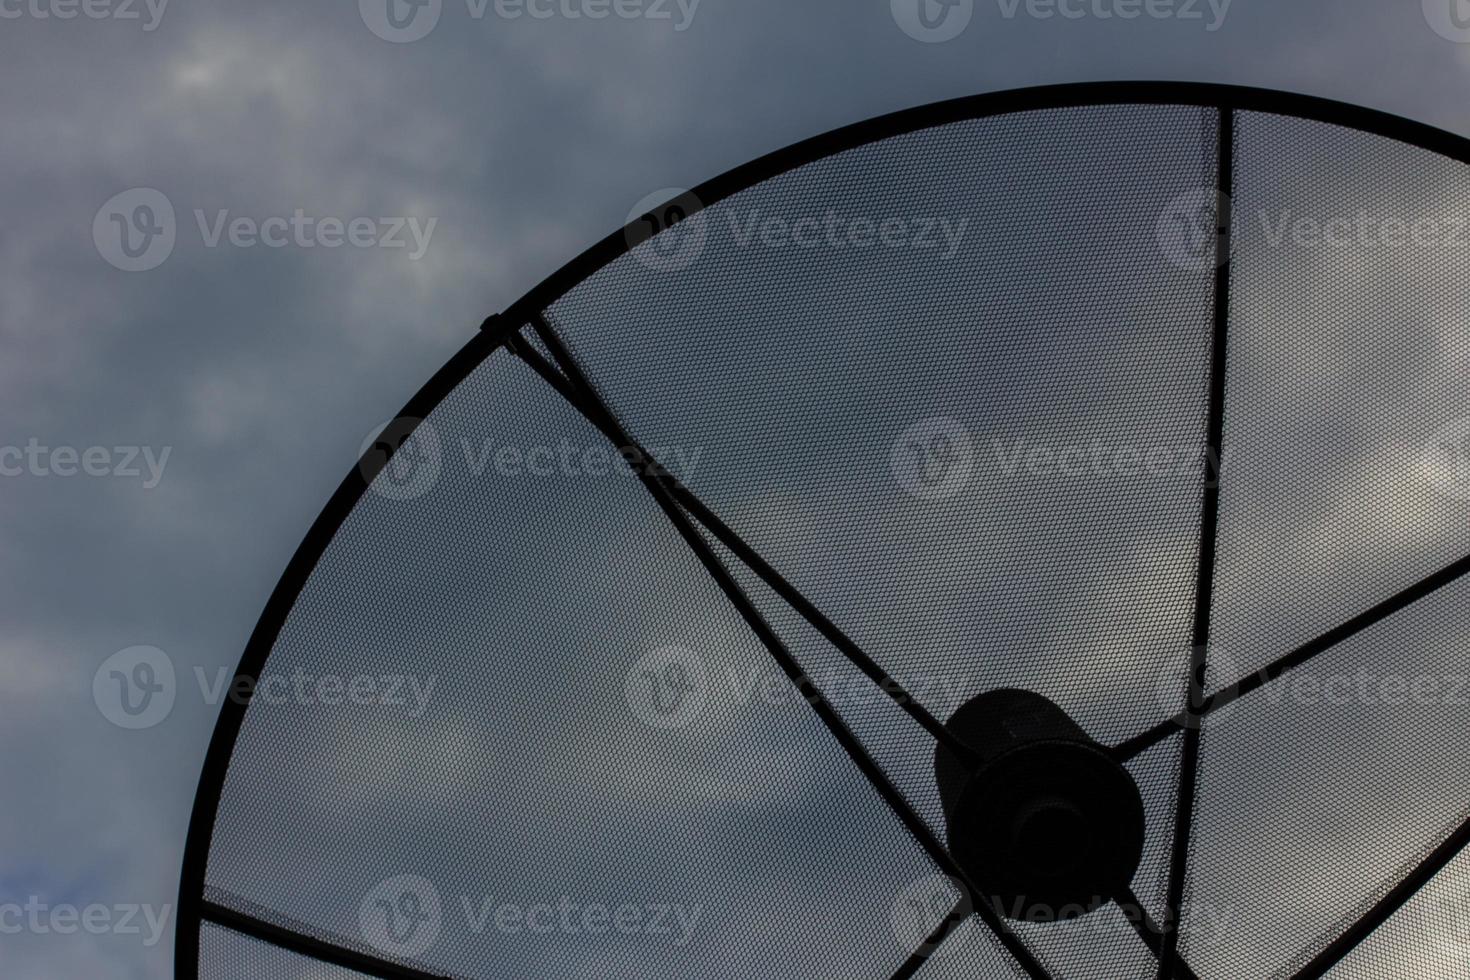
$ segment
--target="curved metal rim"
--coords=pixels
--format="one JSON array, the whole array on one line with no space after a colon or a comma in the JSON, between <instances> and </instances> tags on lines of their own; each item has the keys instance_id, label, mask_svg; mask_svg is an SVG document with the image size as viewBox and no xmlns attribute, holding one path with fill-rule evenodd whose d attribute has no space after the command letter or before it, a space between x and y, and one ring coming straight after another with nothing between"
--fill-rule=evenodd
<instances>
[{"instance_id":1,"label":"curved metal rim","mask_svg":"<svg viewBox=\"0 0 1470 980\"><path fill-rule=\"evenodd\" d=\"M1130 81L1071 83L992 92L913 107L842 127L782 148L704 182L690 191L695 211L705 209L741 191L805 165L871 143L949 123L1034 110L1125 105L1193 106L1282 115L1340 126L1392 139L1470 164L1470 139L1397 115L1325 98L1254 87L1195 82ZM199 951L207 863L223 785L248 705L248 699L226 699L211 737L198 784L185 845L177 907L174 980L199 980ZM629 251L637 221L608 235L539 283L502 313L487 318L480 331L431 377L397 414L399 418L421 420L519 328L591 276ZM249 638L234 676L258 679L283 624L321 556L376 474L363 460L346 476L310 527L271 594Z\"/></svg>"}]
</instances>

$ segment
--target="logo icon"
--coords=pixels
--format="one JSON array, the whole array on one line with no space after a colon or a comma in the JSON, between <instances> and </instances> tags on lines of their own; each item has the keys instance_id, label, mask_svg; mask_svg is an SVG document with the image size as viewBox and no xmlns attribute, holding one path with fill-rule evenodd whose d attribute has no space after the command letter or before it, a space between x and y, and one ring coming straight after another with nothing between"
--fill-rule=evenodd
<instances>
[{"instance_id":1,"label":"logo icon","mask_svg":"<svg viewBox=\"0 0 1470 980\"><path fill-rule=\"evenodd\" d=\"M970 435L959 420L951 417L934 417L911 425L900 434L892 449L890 463L893 476L903 490L919 499L937 501L952 498L967 487L974 469L975 455Z\"/></svg>"},{"instance_id":2,"label":"logo icon","mask_svg":"<svg viewBox=\"0 0 1470 980\"><path fill-rule=\"evenodd\" d=\"M394 43L408 43L422 39L434 30L441 16L443 0L359 0L359 11L365 25L379 38Z\"/></svg>"},{"instance_id":3,"label":"logo icon","mask_svg":"<svg viewBox=\"0 0 1470 980\"><path fill-rule=\"evenodd\" d=\"M1187 656L1181 655L1179 663L1163 671L1158 677L1156 688L1157 704L1163 714L1172 717L1183 714L1188 708L1190 667ZM1229 654L1217 647L1208 647L1201 688L1207 698L1245 679L1238 665ZM1206 717L1212 729L1224 723L1238 707L1238 703L1233 702L1225 707L1207 713ZM1186 715L1186 727L1201 728L1205 719Z\"/></svg>"},{"instance_id":4,"label":"logo icon","mask_svg":"<svg viewBox=\"0 0 1470 980\"><path fill-rule=\"evenodd\" d=\"M904 951L931 953L932 958L953 954L961 944L939 944L938 949L929 944L929 938L955 909L963 894L961 887L944 874L934 874L915 881L898 894L890 911L890 923L897 942Z\"/></svg>"},{"instance_id":5,"label":"logo icon","mask_svg":"<svg viewBox=\"0 0 1470 980\"><path fill-rule=\"evenodd\" d=\"M162 192L149 188L133 188L112 196L96 213L93 224L93 239L98 252L108 263L121 270L129 272L148 271L162 264L172 252L176 238L175 212L170 201Z\"/></svg>"},{"instance_id":6,"label":"logo icon","mask_svg":"<svg viewBox=\"0 0 1470 980\"><path fill-rule=\"evenodd\" d=\"M92 685L94 702L105 719L118 727L131 730L151 729L166 719L172 711L176 696L175 670L171 660L164 651L152 646L135 646L121 650L107 658L95 672Z\"/></svg>"},{"instance_id":7,"label":"logo icon","mask_svg":"<svg viewBox=\"0 0 1470 980\"><path fill-rule=\"evenodd\" d=\"M1456 43L1470 43L1470 0L1422 0L1422 7L1425 18L1430 27L1442 37Z\"/></svg>"},{"instance_id":8,"label":"logo icon","mask_svg":"<svg viewBox=\"0 0 1470 980\"><path fill-rule=\"evenodd\" d=\"M702 714L708 695L708 676L704 662L696 653L684 647L670 646L650 651L636 661L625 676L624 685L625 698L636 717L652 728L670 730L683 727Z\"/></svg>"},{"instance_id":9,"label":"logo icon","mask_svg":"<svg viewBox=\"0 0 1470 980\"><path fill-rule=\"evenodd\" d=\"M974 0L891 0L891 10L894 20L905 33L916 40L927 43L939 43L951 40L960 35L968 26L974 14Z\"/></svg>"},{"instance_id":10,"label":"logo icon","mask_svg":"<svg viewBox=\"0 0 1470 980\"><path fill-rule=\"evenodd\" d=\"M1170 263L1185 271L1202 272L1214 269L1227 258L1224 249L1228 234L1231 210L1229 198L1212 189L1200 188L1183 193L1174 198L1160 215L1156 224L1156 239L1163 254Z\"/></svg>"},{"instance_id":11,"label":"logo icon","mask_svg":"<svg viewBox=\"0 0 1470 980\"><path fill-rule=\"evenodd\" d=\"M373 492L392 500L408 500L422 496L436 485L442 471L442 446L437 432L430 422L402 416L375 428L362 443L359 467Z\"/></svg>"},{"instance_id":12,"label":"logo icon","mask_svg":"<svg viewBox=\"0 0 1470 980\"><path fill-rule=\"evenodd\" d=\"M699 259L707 242L707 225L701 202L691 192L673 188L667 188L649 194L639 201L629 213L626 234L631 253L636 260L653 271L670 272L686 269Z\"/></svg>"},{"instance_id":13,"label":"logo icon","mask_svg":"<svg viewBox=\"0 0 1470 980\"><path fill-rule=\"evenodd\" d=\"M421 877L405 874L386 879L367 894L359 907L359 924L363 938L370 945L389 956L404 959L418 958L437 942L442 926L442 907L439 893L432 883Z\"/></svg>"},{"instance_id":14,"label":"logo icon","mask_svg":"<svg viewBox=\"0 0 1470 980\"><path fill-rule=\"evenodd\" d=\"M1431 439L1427 462L1427 467L1431 481L1447 496L1455 500L1470 501L1470 416L1455 421L1441 428Z\"/></svg>"}]
</instances>

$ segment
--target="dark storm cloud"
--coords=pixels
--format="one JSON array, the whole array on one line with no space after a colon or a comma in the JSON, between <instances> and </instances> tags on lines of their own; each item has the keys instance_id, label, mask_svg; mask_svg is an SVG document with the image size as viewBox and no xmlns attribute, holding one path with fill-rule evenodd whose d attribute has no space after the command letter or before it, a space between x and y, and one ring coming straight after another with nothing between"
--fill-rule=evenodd
<instances>
[{"instance_id":1,"label":"dark storm cloud","mask_svg":"<svg viewBox=\"0 0 1470 980\"><path fill-rule=\"evenodd\" d=\"M484 314L502 308L580 249L622 223L635 202L657 188L688 185L791 141L871 115L937 99L1028 84L1103 78L1188 78L1284 87L1365 103L1463 131L1466 48L1435 35L1412 4L1285 5L1236 0L1217 31L1173 19L1035 18L982 1L963 35L939 45L914 41L896 26L886 1L805 3L703 0L684 23L643 18L475 17L463 2L446 1L438 27L423 40L397 45L373 35L354 4L134 3L138 16L54 16L64 4L0 3L0 414L3 445L171 451L157 487L123 475L0 477L0 672L1 900L162 907L174 901L185 823L215 709L186 681L170 718L152 730L119 731L92 704L93 671L114 652L140 644L165 649L183 675L233 666L272 583L372 426L383 421L466 339ZM311 217L438 219L422 258L389 248L207 245L194 212L265 222L300 210ZM137 935L33 932L3 938L7 977L157 978L170 974L171 936L150 947ZM175 209L177 242L166 260L151 272L121 272L98 254L92 224L104 201L131 188L156 188Z\"/></svg>"}]
</instances>

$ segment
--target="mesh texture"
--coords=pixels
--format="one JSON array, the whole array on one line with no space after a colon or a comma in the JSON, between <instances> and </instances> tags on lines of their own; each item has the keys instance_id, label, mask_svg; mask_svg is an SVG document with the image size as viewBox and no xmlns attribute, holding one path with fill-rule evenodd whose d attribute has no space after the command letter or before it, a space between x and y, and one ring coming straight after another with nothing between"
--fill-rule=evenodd
<instances>
[{"instance_id":1,"label":"mesh texture","mask_svg":"<svg viewBox=\"0 0 1470 980\"><path fill-rule=\"evenodd\" d=\"M318 937L470 979L516 975L635 977L889 975L909 953L885 923L896 894L933 868L814 715L729 697L724 679L763 670L767 655L626 468L519 478L493 465L476 476L464 449L607 448L603 439L521 363L497 352L427 418L439 446L438 475L412 499L393 499L386 468L336 536L292 610L262 676L416 677L435 692L419 715L382 705L257 702L249 711L229 769L207 870L211 897ZM698 691L668 684L659 703L644 686L671 662L700 677Z\"/></svg>"},{"instance_id":2,"label":"mesh texture","mask_svg":"<svg viewBox=\"0 0 1470 980\"><path fill-rule=\"evenodd\" d=\"M1433 878L1426 886L1327 974L1328 980L1397 980L1410 976L1442 978L1446 980L1470 980L1470 854L1463 852Z\"/></svg>"},{"instance_id":3,"label":"mesh texture","mask_svg":"<svg viewBox=\"0 0 1470 980\"><path fill-rule=\"evenodd\" d=\"M1462 164L1404 144L1333 125L1258 113L1236 118L1229 348L1218 559L1213 603L1210 687L1231 683L1470 552L1470 443L1453 438L1470 420L1469 235L1454 231L1470 202L1470 176ZM1466 671L1464 583L1424 599L1208 720L1205 730L1188 902L1206 924L1183 944L1204 976L1289 976L1368 909L1461 821L1470 775L1461 760L1470 711L1453 690ZM1437 687L1425 704L1393 692L1399 682ZM1422 950L1412 975L1437 976L1434 953ZM1440 229L1451 237L1415 244L1415 226Z\"/></svg>"},{"instance_id":4,"label":"mesh texture","mask_svg":"<svg viewBox=\"0 0 1470 980\"><path fill-rule=\"evenodd\" d=\"M1421 149L1334 125L1256 113L1237 115L1229 355L1212 644L1242 673L1253 671L1470 552L1470 475L1446 454L1452 434L1463 424L1462 463L1470 460L1470 235L1453 230L1470 210L1470 173L1463 164ZM1395 220L1407 226L1424 221L1464 240L1420 245L1393 242Z\"/></svg>"},{"instance_id":5,"label":"mesh texture","mask_svg":"<svg viewBox=\"0 0 1470 980\"><path fill-rule=\"evenodd\" d=\"M367 975L298 955L222 927L207 924L202 927L200 937L199 974L202 980L371 980Z\"/></svg>"},{"instance_id":6,"label":"mesh texture","mask_svg":"<svg viewBox=\"0 0 1470 980\"><path fill-rule=\"evenodd\" d=\"M1198 935L1183 934L1183 947L1205 977L1287 976L1336 938L1464 821L1470 786L1465 733L1470 730L1470 684L1467 680L1466 636L1470 634L1470 583L1462 579L1332 649L1293 673L1208 718L1204 729L1187 906L1201 923Z\"/></svg>"},{"instance_id":7,"label":"mesh texture","mask_svg":"<svg viewBox=\"0 0 1470 980\"><path fill-rule=\"evenodd\" d=\"M967 697L996 686L1028 686L1052 698L1100 740L1121 739L1159 718L1159 700L1136 697L1184 666L1196 567L1212 287L1211 271L1179 267L1159 245L1158 218L1178 199L1214 184L1215 113L1196 109L1104 107L1018 114L944 126L852 150L808 165L721 202L670 232L702 246L688 266L687 245L671 249L676 269L650 251L658 237L608 266L552 306L550 316L634 435L656 452L681 453L691 488L906 687L961 689ZM826 221L831 214L842 222L903 220L966 229L947 260L936 248L779 246L761 231L772 222ZM1176 460L1156 473L1117 458L1153 451ZM1094 473L1093 444L1102 446L1104 461Z\"/></svg>"},{"instance_id":8,"label":"mesh texture","mask_svg":"<svg viewBox=\"0 0 1470 980\"><path fill-rule=\"evenodd\" d=\"M1015 686L1046 694L1103 744L1122 742L1184 706L1199 556L1214 299L1213 226L1197 221L1218 180L1214 109L1108 105L1007 114L900 135L805 165L700 211L592 275L546 311L607 402L661 462L940 719L980 691ZM208 861L207 898L318 939L453 977L890 977L959 897L801 698L606 440L525 366L503 350L489 357L436 408L342 525L286 619L231 759ZM1224 449L1207 689L1222 688L1470 552L1470 234L1452 220L1470 210L1465 165L1363 132L1277 115L1236 114ZM1462 580L1415 603L1206 719L1180 949L1202 980L1290 976L1361 917L1466 818L1470 583ZM944 840L931 739L744 564L700 532L913 810ZM1332 978L1470 977L1470 868L1463 854L1331 972ZM1055 980L1153 980L1155 959L1115 907L1073 923L1014 927ZM1183 737L1172 736L1127 763L1144 799L1148 839L1133 889L1156 921L1165 918ZM344 980L354 976L206 925L199 959L204 980ZM918 970L925 979L1025 976L987 927L971 917Z\"/></svg>"}]
</instances>

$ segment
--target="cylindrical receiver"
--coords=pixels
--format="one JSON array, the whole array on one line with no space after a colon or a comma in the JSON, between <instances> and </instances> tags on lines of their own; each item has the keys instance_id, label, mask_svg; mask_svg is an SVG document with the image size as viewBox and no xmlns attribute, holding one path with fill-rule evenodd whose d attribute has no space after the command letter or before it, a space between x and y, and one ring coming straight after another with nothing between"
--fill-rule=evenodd
<instances>
[{"instance_id":1,"label":"cylindrical receiver","mask_svg":"<svg viewBox=\"0 0 1470 980\"><path fill-rule=\"evenodd\" d=\"M935 749L936 777L946 816L950 852L981 892L975 899L992 902L1003 916L1030 921L1053 921L1081 916L1124 894L1141 860L1145 827L1141 796L1129 773L1059 707L1038 693L998 688L966 702L946 723L946 727L977 754L978 760L962 760L942 744Z\"/></svg>"}]
</instances>

